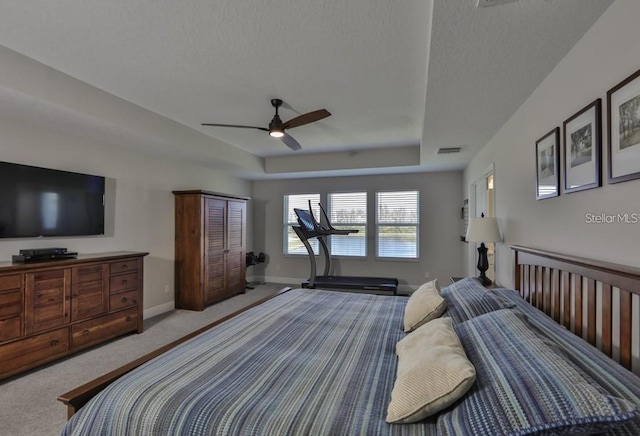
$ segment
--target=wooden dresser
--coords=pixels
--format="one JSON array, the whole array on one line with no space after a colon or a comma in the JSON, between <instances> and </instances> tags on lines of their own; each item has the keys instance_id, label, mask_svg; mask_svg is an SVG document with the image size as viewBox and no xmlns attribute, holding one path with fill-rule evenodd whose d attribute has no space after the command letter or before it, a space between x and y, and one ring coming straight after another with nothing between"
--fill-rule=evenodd
<instances>
[{"instance_id":1,"label":"wooden dresser","mask_svg":"<svg viewBox=\"0 0 640 436\"><path fill-rule=\"evenodd\" d=\"M34 263L0 263L0 380L13 375L124 334L135 331L143 332L143 257L149 253L133 252L114 252L78 256L78 258Z\"/></svg>"},{"instance_id":2,"label":"wooden dresser","mask_svg":"<svg viewBox=\"0 0 640 436\"><path fill-rule=\"evenodd\" d=\"M175 271L176 308L203 311L205 306L245 291L246 257L246 204L248 199L204 191L174 191L175 197Z\"/></svg>"}]
</instances>

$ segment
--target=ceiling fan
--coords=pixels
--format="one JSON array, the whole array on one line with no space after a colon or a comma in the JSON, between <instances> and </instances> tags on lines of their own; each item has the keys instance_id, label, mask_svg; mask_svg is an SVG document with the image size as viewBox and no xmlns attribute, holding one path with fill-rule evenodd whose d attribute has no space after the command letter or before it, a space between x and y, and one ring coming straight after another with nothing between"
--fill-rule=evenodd
<instances>
[{"instance_id":1,"label":"ceiling fan","mask_svg":"<svg viewBox=\"0 0 640 436\"><path fill-rule=\"evenodd\" d=\"M267 128L254 126L238 125L224 124L206 123L202 123L203 126L213 126L256 129L268 132L270 136L278 138L288 146L291 150L298 150L302 147L295 139L285 132L285 130L300 126L321 120L331 115L326 109L322 109L303 114L283 123L278 114L278 109L284 102L280 99L272 99L271 103L275 110L275 114Z\"/></svg>"}]
</instances>

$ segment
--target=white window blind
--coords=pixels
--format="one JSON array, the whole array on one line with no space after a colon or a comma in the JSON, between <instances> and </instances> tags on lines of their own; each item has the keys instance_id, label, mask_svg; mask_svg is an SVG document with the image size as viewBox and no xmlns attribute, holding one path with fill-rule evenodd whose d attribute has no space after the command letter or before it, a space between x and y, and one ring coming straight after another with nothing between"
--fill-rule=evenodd
<instances>
[{"instance_id":1,"label":"white window blind","mask_svg":"<svg viewBox=\"0 0 640 436\"><path fill-rule=\"evenodd\" d=\"M376 256L383 258L400 258L417 259L419 252L418 238L419 218L419 191L389 191L389 192L376 192Z\"/></svg>"},{"instance_id":2,"label":"white window blind","mask_svg":"<svg viewBox=\"0 0 640 436\"><path fill-rule=\"evenodd\" d=\"M367 253L366 237L367 221L367 192L351 192L349 193L332 193L328 194L328 203L329 209L328 213L332 226L337 229L352 229L359 231L348 235L330 235L330 251L332 255L362 257L366 257Z\"/></svg>"},{"instance_id":3,"label":"white window blind","mask_svg":"<svg viewBox=\"0 0 640 436\"><path fill-rule=\"evenodd\" d=\"M293 225L298 226L297 216L294 211L294 208L309 210L309 199L311 203L312 210L316 220L320 221L320 211L319 206L320 198L320 194L317 193L313 194L293 194L284 196L283 231L284 239L283 250L284 254L301 254L308 255L306 248L293 229ZM319 254L319 245L317 239L314 238L309 240L315 254Z\"/></svg>"}]
</instances>

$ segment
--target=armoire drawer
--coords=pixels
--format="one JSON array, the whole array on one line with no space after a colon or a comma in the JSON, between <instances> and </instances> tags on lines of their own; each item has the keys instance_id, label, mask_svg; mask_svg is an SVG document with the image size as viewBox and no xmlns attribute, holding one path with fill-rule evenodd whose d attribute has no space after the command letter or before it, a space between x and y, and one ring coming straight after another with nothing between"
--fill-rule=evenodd
<instances>
[{"instance_id":1,"label":"armoire drawer","mask_svg":"<svg viewBox=\"0 0 640 436\"><path fill-rule=\"evenodd\" d=\"M71 345L72 349L82 348L105 341L105 340L116 337L127 332L137 330L137 306L133 307L73 325L71 328Z\"/></svg>"},{"instance_id":2,"label":"armoire drawer","mask_svg":"<svg viewBox=\"0 0 640 436\"><path fill-rule=\"evenodd\" d=\"M54 360L66 354L69 349L69 328L63 328L54 331L41 334L0 346L0 375L11 373Z\"/></svg>"}]
</instances>

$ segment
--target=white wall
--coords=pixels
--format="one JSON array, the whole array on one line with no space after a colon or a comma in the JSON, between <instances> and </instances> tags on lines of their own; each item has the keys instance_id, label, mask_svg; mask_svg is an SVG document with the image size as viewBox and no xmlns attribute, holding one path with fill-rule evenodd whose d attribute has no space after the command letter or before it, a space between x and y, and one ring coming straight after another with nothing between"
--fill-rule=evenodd
<instances>
[{"instance_id":1,"label":"white wall","mask_svg":"<svg viewBox=\"0 0 640 436\"><path fill-rule=\"evenodd\" d=\"M37 120L23 121L0 116L0 159L5 161L105 176L108 184L106 235L96 237L0 239L0 261L10 261L12 254L17 254L19 249L60 246L82 253L94 253L125 250L130 251L145 251L151 253L145 259L144 290L144 305L147 315L173 308L174 290L174 198L171 190L192 189L202 189L245 196L251 196L251 186L250 182L226 176L219 172L195 165L155 157L135 152L114 144L87 140L68 133L47 130L39 127ZM165 286L169 287L169 293L165 293Z\"/></svg>"},{"instance_id":2,"label":"white wall","mask_svg":"<svg viewBox=\"0 0 640 436\"><path fill-rule=\"evenodd\" d=\"M247 275L263 276L270 281L278 281L297 285L309 276L310 269L308 256L283 256L283 198L285 194L308 193L319 193L325 195L330 192L420 189L420 261L375 261L372 254L374 230L369 228L369 259L363 260L336 259L334 262L342 275L392 277L400 278L401 288L414 287L425 282L425 272L430 272L430 278L437 278L446 286L450 276L458 276L462 271L462 244L459 240L461 231L460 198L462 176L461 172L447 172L375 176L341 177L268 181L254 181L252 201L254 212L254 251L268 254L268 263L250 267ZM318 259L318 271L320 275L324 267L323 259Z\"/></svg>"},{"instance_id":3,"label":"white wall","mask_svg":"<svg viewBox=\"0 0 640 436\"><path fill-rule=\"evenodd\" d=\"M511 118L469 164L464 173L464 199L468 196L469 184L476 180L491 163L495 163L495 207L506 242L497 245L497 281L503 285L513 286L511 243L636 266L640 257L640 224L588 224L585 217L589 213L640 213L640 180L611 185L606 183L607 153L606 116L606 92L640 67L640 46L637 34L640 0L616 0ZM556 126L562 127L563 122L598 97L603 99L603 187L569 194L536 202L535 142Z\"/></svg>"}]
</instances>

